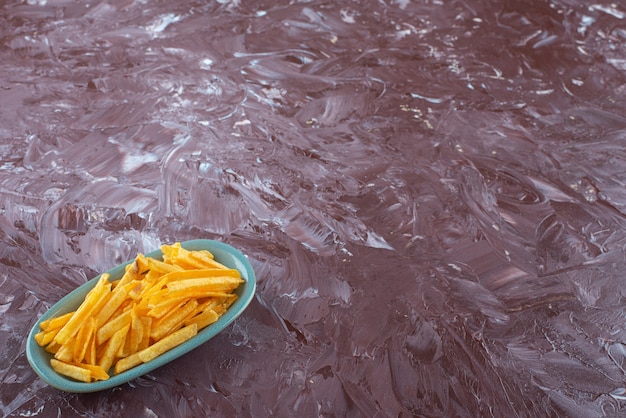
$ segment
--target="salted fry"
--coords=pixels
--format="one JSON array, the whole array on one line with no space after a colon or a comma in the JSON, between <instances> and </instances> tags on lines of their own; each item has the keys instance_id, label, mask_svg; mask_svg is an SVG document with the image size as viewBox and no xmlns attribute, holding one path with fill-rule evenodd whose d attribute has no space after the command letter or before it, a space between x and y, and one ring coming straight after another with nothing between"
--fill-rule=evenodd
<instances>
[{"instance_id":1,"label":"salted fry","mask_svg":"<svg viewBox=\"0 0 626 418\"><path fill-rule=\"evenodd\" d=\"M179 328L190 313L194 311L198 304L195 299L189 301L179 309L173 311L154 323L150 335L153 340L159 340L174 330Z\"/></svg>"},{"instance_id":2,"label":"salted fry","mask_svg":"<svg viewBox=\"0 0 626 418\"><path fill-rule=\"evenodd\" d=\"M34 336L37 343L41 346L45 346L52 342L57 333L58 333L59 329L57 329L59 328L48 331L42 331L38 333Z\"/></svg>"},{"instance_id":3,"label":"salted fry","mask_svg":"<svg viewBox=\"0 0 626 418\"><path fill-rule=\"evenodd\" d=\"M118 374L130 369L144 362L139 358L139 353L135 353L128 356L117 361L114 368L114 374Z\"/></svg>"},{"instance_id":4,"label":"salted fry","mask_svg":"<svg viewBox=\"0 0 626 418\"><path fill-rule=\"evenodd\" d=\"M222 269L227 269L227 267L222 264L217 262L214 258L213 254L208 251L204 250L205 251L199 251L189 252L189 257L200 263L204 266L208 266L217 268Z\"/></svg>"},{"instance_id":5,"label":"salted fry","mask_svg":"<svg viewBox=\"0 0 626 418\"><path fill-rule=\"evenodd\" d=\"M201 289L197 290L191 289L186 290L182 290L168 293L165 299L169 300L173 303L177 301L191 299L191 298L200 299L212 298L215 299L221 299L230 297L232 294L228 292L205 291ZM158 305L155 305L155 309Z\"/></svg>"},{"instance_id":6,"label":"salted fry","mask_svg":"<svg viewBox=\"0 0 626 418\"><path fill-rule=\"evenodd\" d=\"M71 364L66 363L55 359L51 359L51 365L54 370L58 373L87 383L91 382L91 371L81 367Z\"/></svg>"},{"instance_id":7,"label":"salted fry","mask_svg":"<svg viewBox=\"0 0 626 418\"><path fill-rule=\"evenodd\" d=\"M73 355L75 343L73 340L68 343L63 345L60 345L57 351L55 352L54 357L58 360L66 362L71 362L73 358Z\"/></svg>"},{"instance_id":8,"label":"salted fry","mask_svg":"<svg viewBox=\"0 0 626 418\"><path fill-rule=\"evenodd\" d=\"M45 350L49 353L54 354L52 355L56 354L61 346L58 343L53 340L52 342L45 346Z\"/></svg>"},{"instance_id":9,"label":"salted fry","mask_svg":"<svg viewBox=\"0 0 626 418\"><path fill-rule=\"evenodd\" d=\"M127 265L125 273L119 281L117 285L119 286L123 286L129 282L139 279L141 272L140 268L139 268L137 260L143 258L143 254L139 254L133 262Z\"/></svg>"},{"instance_id":10,"label":"salted fry","mask_svg":"<svg viewBox=\"0 0 626 418\"><path fill-rule=\"evenodd\" d=\"M151 288L144 293L143 297L150 297L162 291L164 287L171 283L185 280L207 278L211 277L226 276L236 277L239 278L239 272L236 270L228 269L221 271L217 269L205 269L201 270L186 270L171 272L162 276L158 282L154 284Z\"/></svg>"},{"instance_id":11,"label":"salted fry","mask_svg":"<svg viewBox=\"0 0 626 418\"><path fill-rule=\"evenodd\" d=\"M175 299L169 300L169 298L156 305L148 311L147 315L156 319L161 318L166 315L172 311L176 310L182 306L186 301L185 299L189 299L190 298L180 299Z\"/></svg>"},{"instance_id":12,"label":"salted fry","mask_svg":"<svg viewBox=\"0 0 626 418\"><path fill-rule=\"evenodd\" d=\"M76 339L74 345L73 361L76 363L81 363L83 360L89 348L89 343L93 336L95 328L95 320L93 317L89 317L85 325L80 329L76 336Z\"/></svg>"},{"instance_id":13,"label":"salted fry","mask_svg":"<svg viewBox=\"0 0 626 418\"><path fill-rule=\"evenodd\" d=\"M171 264L166 263L152 258L144 258L146 261L146 268L150 271L152 271L164 274L172 272L185 270L182 267Z\"/></svg>"},{"instance_id":14,"label":"salted fry","mask_svg":"<svg viewBox=\"0 0 626 418\"><path fill-rule=\"evenodd\" d=\"M74 313L76 311L72 311L63 315L46 320L40 323L40 328L44 331L49 331L59 329L67 323Z\"/></svg>"},{"instance_id":15,"label":"salted fry","mask_svg":"<svg viewBox=\"0 0 626 418\"><path fill-rule=\"evenodd\" d=\"M111 294L107 304L97 313L96 318L96 326L100 327L108 321L114 313L123 303L126 299L128 292L125 286L122 285L118 284Z\"/></svg>"},{"instance_id":16,"label":"salted fry","mask_svg":"<svg viewBox=\"0 0 626 418\"><path fill-rule=\"evenodd\" d=\"M132 312L129 310L119 315L114 319L108 322L98 329L96 336L97 337L96 341L98 345L105 343L108 340L118 331L129 325L131 321L131 316Z\"/></svg>"},{"instance_id":17,"label":"salted fry","mask_svg":"<svg viewBox=\"0 0 626 418\"><path fill-rule=\"evenodd\" d=\"M120 279L110 283L108 274L102 274L83 302L75 311L42 321L40 325L41 331L34 335L35 342L54 355L50 365L58 373L82 382L90 382L109 379L111 373L118 374L151 360L195 336L202 329L217 321L220 317L237 298L235 292L239 285L244 282L238 270L229 268L217 262L208 250L190 251L176 243L162 246L163 260L158 260L139 254L132 263L128 264Z\"/></svg>"},{"instance_id":18,"label":"salted fry","mask_svg":"<svg viewBox=\"0 0 626 418\"><path fill-rule=\"evenodd\" d=\"M85 363L81 363L79 364L75 364L75 366L85 369L90 371L92 380L106 380L110 377L108 373L101 367L97 365Z\"/></svg>"},{"instance_id":19,"label":"salted fry","mask_svg":"<svg viewBox=\"0 0 626 418\"><path fill-rule=\"evenodd\" d=\"M129 333L127 337L128 349L128 355L137 352L139 344L143 336L143 324L141 318L138 314L138 309L135 307L132 312L131 317L131 325Z\"/></svg>"},{"instance_id":20,"label":"salted fry","mask_svg":"<svg viewBox=\"0 0 626 418\"><path fill-rule=\"evenodd\" d=\"M96 340L95 328L94 327L94 332L92 332L91 337L89 340L88 344L88 348L85 354L85 363L94 365L97 363L97 359Z\"/></svg>"},{"instance_id":21,"label":"salted fry","mask_svg":"<svg viewBox=\"0 0 626 418\"><path fill-rule=\"evenodd\" d=\"M142 334L141 339L138 346L137 351L140 351L146 348L150 345L150 336L152 324L153 321L151 317L144 316L141 317L142 327Z\"/></svg>"},{"instance_id":22,"label":"salted fry","mask_svg":"<svg viewBox=\"0 0 626 418\"><path fill-rule=\"evenodd\" d=\"M187 279L168 283L166 286L170 292L186 290L196 291L200 292L204 291L211 292L227 292L236 289L243 280L238 277L231 277L226 276L222 277L211 277Z\"/></svg>"},{"instance_id":23,"label":"salted fry","mask_svg":"<svg viewBox=\"0 0 626 418\"><path fill-rule=\"evenodd\" d=\"M117 331L113 336L106 344L101 357L98 363L100 367L105 370L109 370L112 365L117 353L122 345L124 344L127 333L131 325L126 325L125 327Z\"/></svg>"},{"instance_id":24,"label":"salted fry","mask_svg":"<svg viewBox=\"0 0 626 418\"><path fill-rule=\"evenodd\" d=\"M64 326L61 329L54 339L56 341L60 344L65 344L77 333L80 326L93 312L101 299L107 296L107 292L110 288L110 284L108 281L108 274L103 274L94 288L90 291L85 300Z\"/></svg>"},{"instance_id":25,"label":"salted fry","mask_svg":"<svg viewBox=\"0 0 626 418\"><path fill-rule=\"evenodd\" d=\"M217 321L219 316L213 309L209 309L205 311L186 320L185 320L184 324L187 326L192 324L196 324L199 330L204 328L209 325Z\"/></svg>"},{"instance_id":26,"label":"salted fry","mask_svg":"<svg viewBox=\"0 0 626 418\"><path fill-rule=\"evenodd\" d=\"M174 247L170 252L169 258L170 257L172 264L179 265L189 269L189 268L194 269L214 268L227 269L227 267L216 261L211 253L207 251L190 251L185 249L180 246L173 246Z\"/></svg>"},{"instance_id":27,"label":"salted fry","mask_svg":"<svg viewBox=\"0 0 626 418\"><path fill-rule=\"evenodd\" d=\"M137 353L139 357L143 362L147 362L153 359L174 347L179 345L188 340L197 334L197 324L192 324L192 325L184 327L177 331L176 331L143 350Z\"/></svg>"}]
</instances>

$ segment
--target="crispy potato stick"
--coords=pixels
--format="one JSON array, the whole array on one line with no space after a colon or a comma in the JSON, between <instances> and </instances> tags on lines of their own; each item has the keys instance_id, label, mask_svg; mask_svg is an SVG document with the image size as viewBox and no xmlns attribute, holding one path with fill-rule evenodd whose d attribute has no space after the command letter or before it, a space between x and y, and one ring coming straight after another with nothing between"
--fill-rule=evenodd
<instances>
[{"instance_id":1,"label":"crispy potato stick","mask_svg":"<svg viewBox=\"0 0 626 418\"><path fill-rule=\"evenodd\" d=\"M98 364L102 369L106 370L110 369L112 365L116 355L122 345L124 344L127 333L131 325L126 325L125 327L117 331L109 340L106 344Z\"/></svg>"},{"instance_id":2,"label":"crispy potato stick","mask_svg":"<svg viewBox=\"0 0 626 418\"><path fill-rule=\"evenodd\" d=\"M84 302L82 303L74 314L62 328L56 336L54 340L60 344L65 344L77 333L79 328L85 320L88 317L92 314L99 301L106 296L110 288L110 283L108 282L109 274L103 274L96 285L88 294Z\"/></svg>"},{"instance_id":3,"label":"crispy potato stick","mask_svg":"<svg viewBox=\"0 0 626 418\"><path fill-rule=\"evenodd\" d=\"M97 363L96 338L96 331L94 327L94 332L92 332L91 337L89 340L88 344L88 348L84 358L85 362L86 363L94 365Z\"/></svg>"},{"instance_id":4,"label":"crispy potato stick","mask_svg":"<svg viewBox=\"0 0 626 418\"><path fill-rule=\"evenodd\" d=\"M208 291L200 289L195 290L193 289L188 289L186 290L176 291L168 293L166 300L170 299L173 301L195 298L199 299L212 298L218 298L218 299L232 296L232 294L227 292L213 291Z\"/></svg>"},{"instance_id":5,"label":"crispy potato stick","mask_svg":"<svg viewBox=\"0 0 626 418\"><path fill-rule=\"evenodd\" d=\"M72 311L63 315L46 320L42 321L40 324L40 328L44 331L49 331L59 329L67 323L74 313L76 311Z\"/></svg>"},{"instance_id":6,"label":"crispy potato stick","mask_svg":"<svg viewBox=\"0 0 626 418\"><path fill-rule=\"evenodd\" d=\"M140 364L151 360L174 347L191 338L197 334L197 325L193 324L193 326L185 327L173 333L156 343L136 353L130 355L118 361L115 366L114 373L118 374Z\"/></svg>"},{"instance_id":7,"label":"crispy potato stick","mask_svg":"<svg viewBox=\"0 0 626 418\"><path fill-rule=\"evenodd\" d=\"M181 280L165 284L167 288L170 292L177 291L186 290L202 292L204 291L223 292L228 292L236 289L243 280L238 277L229 277L226 276L222 277L214 277L196 278Z\"/></svg>"},{"instance_id":8,"label":"crispy potato stick","mask_svg":"<svg viewBox=\"0 0 626 418\"><path fill-rule=\"evenodd\" d=\"M193 324L189 326L184 327L177 331L176 331L143 350L137 353L139 357L144 363L149 361L169 350L179 345L188 340L197 334L197 325Z\"/></svg>"},{"instance_id":9,"label":"crispy potato stick","mask_svg":"<svg viewBox=\"0 0 626 418\"><path fill-rule=\"evenodd\" d=\"M147 313L147 315L156 319L161 318L173 310L177 309L185 303L187 298L181 299L176 299L168 300L170 299L165 299L160 303L156 305L151 309Z\"/></svg>"},{"instance_id":10,"label":"crispy potato stick","mask_svg":"<svg viewBox=\"0 0 626 418\"><path fill-rule=\"evenodd\" d=\"M56 342L54 340L48 344L45 348L46 351L54 355L55 354L57 353L61 346Z\"/></svg>"},{"instance_id":11,"label":"crispy potato stick","mask_svg":"<svg viewBox=\"0 0 626 418\"><path fill-rule=\"evenodd\" d=\"M150 334L153 321L151 317L145 316L144 315L141 319L143 329L142 330L142 334L141 339L139 343L137 351L140 351L148 347L150 343Z\"/></svg>"},{"instance_id":12,"label":"crispy potato stick","mask_svg":"<svg viewBox=\"0 0 626 418\"><path fill-rule=\"evenodd\" d=\"M73 358L74 346L75 344L73 339L66 344L60 346L54 355L55 359L65 362L71 362Z\"/></svg>"},{"instance_id":13,"label":"crispy potato stick","mask_svg":"<svg viewBox=\"0 0 626 418\"><path fill-rule=\"evenodd\" d=\"M108 322L98 329L96 336L96 342L99 346L110 339L115 333L121 329L130 324L132 311L128 310L123 313L114 319Z\"/></svg>"},{"instance_id":14,"label":"crispy potato stick","mask_svg":"<svg viewBox=\"0 0 626 418\"><path fill-rule=\"evenodd\" d=\"M189 253L189 257L199 263L207 267L202 267L204 268L209 267L213 267L221 269L227 269L229 268L220 263L214 260L214 256L209 251L203 250L205 251L195 251Z\"/></svg>"},{"instance_id":15,"label":"crispy potato stick","mask_svg":"<svg viewBox=\"0 0 626 418\"><path fill-rule=\"evenodd\" d=\"M198 304L196 300L192 299L179 309L174 310L153 324L150 335L153 340L158 341L171 332L179 328L189 314L195 310Z\"/></svg>"},{"instance_id":16,"label":"crispy potato stick","mask_svg":"<svg viewBox=\"0 0 626 418\"><path fill-rule=\"evenodd\" d=\"M161 246L161 250L163 254L163 260L165 263L172 264L172 258L176 257L180 248L182 248L180 244L181 243L176 242L176 243L169 245L163 245Z\"/></svg>"},{"instance_id":17,"label":"crispy potato stick","mask_svg":"<svg viewBox=\"0 0 626 418\"><path fill-rule=\"evenodd\" d=\"M128 337L127 335L127 340L129 344L128 349L128 355L135 353L139 350L139 345L142 340L143 336L143 323L140 316L136 313L138 309L134 309L132 315L130 333Z\"/></svg>"},{"instance_id":18,"label":"crispy potato stick","mask_svg":"<svg viewBox=\"0 0 626 418\"><path fill-rule=\"evenodd\" d=\"M36 334L35 337L36 342L41 346L45 346L52 342L59 330L59 328L58 328L45 332L47 331L42 331Z\"/></svg>"},{"instance_id":19,"label":"crispy potato stick","mask_svg":"<svg viewBox=\"0 0 626 418\"><path fill-rule=\"evenodd\" d=\"M216 269L205 269L203 270L185 270L168 273L162 276L159 281L143 294L142 297L150 297L161 292L163 287L170 283L190 279L227 276L240 278L238 270L228 269L224 270Z\"/></svg>"},{"instance_id":20,"label":"crispy potato stick","mask_svg":"<svg viewBox=\"0 0 626 418\"><path fill-rule=\"evenodd\" d=\"M72 364L69 364L52 358L50 362L53 369L58 373L87 383L91 382L91 371Z\"/></svg>"},{"instance_id":21,"label":"crispy potato stick","mask_svg":"<svg viewBox=\"0 0 626 418\"><path fill-rule=\"evenodd\" d=\"M182 267L171 264L166 263L152 258L145 258L146 262L146 266L147 270L152 271L156 273L166 274L167 273L184 270Z\"/></svg>"},{"instance_id":22,"label":"crispy potato stick","mask_svg":"<svg viewBox=\"0 0 626 418\"><path fill-rule=\"evenodd\" d=\"M74 343L73 360L74 363L81 363L83 360L89 348L89 342L93 335L95 328L95 320L93 317L89 317L86 322L81 328L77 334L76 339Z\"/></svg>"},{"instance_id":23,"label":"crispy potato stick","mask_svg":"<svg viewBox=\"0 0 626 418\"><path fill-rule=\"evenodd\" d=\"M213 323L216 322L219 316L213 309L209 309L205 311L186 320L185 319L184 325L187 326L192 324L196 324L199 330L200 330Z\"/></svg>"},{"instance_id":24,"label":"crispy potato stick","mask_svg":"<svg viewBox=\"0 0 626 418\"><path fill-rule=\"evenodd\" d=\"M130 282L134 280L138 280L140 277L142 272L140 270L138 264L139 264L137 260L145 259L144 254L139 254L132 263L128 264L126 267L125 273L119 281L117 286L123 286Z\"/></svg>"},{"instance_id":25,"label":"crispy potato stick","mask_svg":"<svg viewBox=\"0 0 626 418\"><path fill-rule=\"evenodd\" d=\"M90 371L92 380L106 380L110 377L108 373L101 367L97 365L86 363L81 363L79 364L73 364L76 366Z\"/></svg>"},{"instance_id":26,"label":"crispy potato stick","mask_svg":"<svg viewBox=\"0 0 626 418\"><path fill-rule=\"evenodd\" d=\"M205 268L214 268L227 269L229 268L214 260L214 256L208 251L190 251L183 248L179 245L174 244L170 254L172 264L179 265L188 268L202 269Z\"/></svg>"},{"instance_id":27,"label":"crispy potato stick","mask_svg":"<svg viewBox=\"0 0 626 418\"><path fill-rule=\"evenodd\" d=\"M221 299L218 303L214 309L218 315L222 315L232 304L237 298L237 294L233 294Z\"/></svg>"},{"instance_id":28,"label":"crispy potato stick","mask_svg":"<svg viewBox=\"0 0 626 418\"><path fill-rule=\"evenodd\" d=\"M135 353L128 356L117 361L114 368L114 373L119 374L136 366L144 362L139 358L139 353Z\"/></svg>"},{"instance_id":29,"label":"crispy potato stick","mask_svg":"<svg viewBox=\"0 0 626 418\"><path fill-rule=\"evenodd\" d=\"M125 286L118 284L109 297L108 302L96 315L96 326L99 328L109 320L114 313L122 304L125 300L128 292Z\"/></svg>"},{"instance_id":30,"label":"crispy potato stick","mask_svg":"<svg viewBox=\"0 0 626 418\"><path fill-rule=\"evenodd\" d=\"M145 281L133 281L126 285L126 287L128 291L128 296L134 300L136 300L140 298L145 289L149 287L149 283Z\"/></svg>"}]
</instances>

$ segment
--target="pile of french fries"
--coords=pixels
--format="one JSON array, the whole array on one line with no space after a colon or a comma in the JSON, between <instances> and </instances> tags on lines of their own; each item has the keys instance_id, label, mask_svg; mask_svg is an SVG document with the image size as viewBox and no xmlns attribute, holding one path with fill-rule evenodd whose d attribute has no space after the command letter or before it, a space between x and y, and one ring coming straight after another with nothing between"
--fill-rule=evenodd
<instances>
[{"instance_id":1,"label":"pile of french fries","mask_svg":"<svg viewBox=\"0 0 626 418\"><path fill-rule=\"evenodd\" d=\"M118 280L110 282L108 274L102 274L94 288L87 294L84 301L75 311L40 322L41 331L35 335L36 342L54 355L50 364L56 372L83 382L90 382L109 379L111 371L118 374L151 360L195 336L198 331L216 321L231 305L237 298L235 291L243 281L238 270L229 268L217 262L208 250L190 251L181 247L180 243L162 246L163 261L139 255L127 267L123 276Z\"/></svg>"}]
</instances>

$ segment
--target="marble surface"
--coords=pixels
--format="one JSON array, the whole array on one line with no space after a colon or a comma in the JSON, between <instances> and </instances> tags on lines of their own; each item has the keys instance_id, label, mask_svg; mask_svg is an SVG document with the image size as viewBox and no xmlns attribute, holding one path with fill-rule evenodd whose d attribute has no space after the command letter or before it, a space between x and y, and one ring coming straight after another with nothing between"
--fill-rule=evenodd
<instances>
[{"instance_id":1,"label":"marble surface","mask_svg":"<svg viewBox=\"0 0 626 418\"><path fill-rule=\"evenodd\" d=\"M369 2L305 0L132 1L7 0L0 8L0 416L190 417L214 416L431 417L613 417L626 415L626 337L624 273L626 239L626 7L622 3L573 0L382 0ZM123 386L92 394L66 394L44 384L29 367L24 354L27 333L39 316L64 295L99 272L165 243L200 238L218 239L246 253L258 276L257 295L245 313L217 337L176 361Z\"/></svg>"}]
</instances>

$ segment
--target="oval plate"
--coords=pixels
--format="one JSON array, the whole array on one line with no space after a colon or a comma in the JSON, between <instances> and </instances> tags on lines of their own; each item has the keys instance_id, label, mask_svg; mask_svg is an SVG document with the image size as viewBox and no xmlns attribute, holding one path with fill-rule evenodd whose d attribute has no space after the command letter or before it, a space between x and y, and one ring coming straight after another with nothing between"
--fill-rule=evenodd
<instances>
[{"instance_id":1,"label":"oval plate","mask_svg":"<svg viewBox=\"0 0 626 418\"><path fill-rule=\"evenodd\" d=\"M54 387L67 392L93 392L111 388L132 380L157 368L183 355L207 341L224 329L240 315L250 303L255 293L256 281L253 269L244 255L239 251L228 245L217 241L200 239L191 241L181 242L181 246L188 250L207 250L214 254L215 260L227 266L238 270L245 282L240 284L236 292L238 298L222 316L214 323L199 331L196 336L150 361L137 366L117 375L113 375L107 380L86 383L77 381L59 374L50 365L51 354L47 352L35 342L34 336L40 329L39 324L44 320L61 315L76 309L83 301L89 290L95 286L100 275L74 290L54 305L39 319L30 332L26 344L26 353L28 361L33 369L45 382ZM134 261L133 259L108 271L111 281L121 278L125 270L125 266ZM162 252L158 250L144 255L148 257L162 260Z\"/></svg>"}]
</instances>

